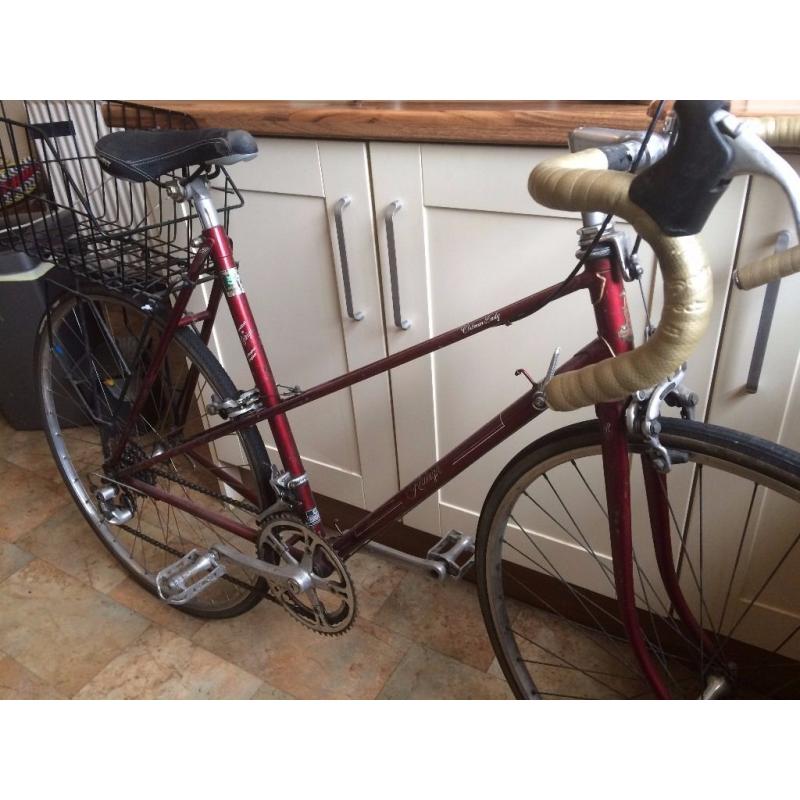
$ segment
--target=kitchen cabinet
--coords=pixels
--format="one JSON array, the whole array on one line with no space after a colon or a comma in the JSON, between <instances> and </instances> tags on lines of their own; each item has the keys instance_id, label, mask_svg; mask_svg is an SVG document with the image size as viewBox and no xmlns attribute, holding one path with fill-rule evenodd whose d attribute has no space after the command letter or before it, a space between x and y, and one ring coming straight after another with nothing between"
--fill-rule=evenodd
<instances>
[{"instance_id":1,"label":"kitchen cabinet","mask_svg":"<svg viewBox=\"0 0 800 800\"><path fill-rule=\"evenodd\" d=\"M550 148L523 148L459 145L376 143L369 145L386 317L387 343L390 353L412 345L565 278L574 265L580 215L541 207L527 193L527 178L534 165L558 152ZM556 345L566 357L596 336L596 331L586 293L577 293L508 328L494 329L391 372L400 483L411 480L528 388L524 378L513 375L521 366L537 378L543 374ZM568 414L548 413L516 434L407 516L408 524L438 535L454 528L473 535L484 498L498 472L513 455L534 439L563 425L593 416L591 408ZM747 180L737 178L723 198L702 235L711 256L717 296L724 298L729 284ZM703 414L725 303L716 303L710 330L692 361L689 383L703 398L698 413ZM655 281L653 252L643 245L640 251L645 295L657 321L661 304L660 277ZM411 324L406 330L395 325L385 222L392 209L400 314ZM645 328L645 310L636 285L629 285L629 307L639 342ZM574 546L556 531L547 535L554 560L577 558ZM607 532L597 531L597 548L607 553Z\"/></svg>"},{"instance_id":2,"label":"kitchen cabinet","mask_svg":"<svg viewBox=\"0 0 800 800\"><path fill-rule=\"evenodd\" d=\"M260 139L258 159L230 168L246 204L232 214L229 228L244 285L278 383L306 388L386 355L374 237L366 144L355 143ZM398 489L388 377L382 375L289 413L297 442L314 490L361 508L371 508ZM221 312L214 330L213 347L238 388L250 388L254 384L227 312ZM347 315L334 213L338 199L350 198L341 215L353 297L363 318L358 322ZM259 426L273 458L278 459L267 423ZM236 463L236 454L219 454L228 463Z\"/></svg>"}]
</instances>

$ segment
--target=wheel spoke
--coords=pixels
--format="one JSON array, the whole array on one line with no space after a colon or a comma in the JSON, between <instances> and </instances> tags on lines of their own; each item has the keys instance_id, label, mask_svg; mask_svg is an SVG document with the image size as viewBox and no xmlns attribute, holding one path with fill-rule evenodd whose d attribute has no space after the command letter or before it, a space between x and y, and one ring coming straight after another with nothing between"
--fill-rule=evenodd
<instances>
[{"instance_id":1,"label":"wheel spoke","mask_svg":"<svg viewBox=\"0 0 800 800\"><path fill-rule=\"evenodd\" d=\"M609 633L589 606L593 607L603 615L608 617L615 623L619 623L619 619L613 615L589 597L584 591L564 580L562 576L556 570L552 571L545 568L537 561L521 551L510 543L507 543L508 546L530 561L538 569L553 577L557 577L581 606L583 610L592 620L596 627L604 633L607 638L612 638L611 634ZM620 659L624 664L624 660Z\"/></svg>"},{"instance_id":2,"label":"wheel spoke","mask_svg":"<svg viewBox=\"0 0 800 800\"><path fill-rule=\"evenodd\" d=\"M586 539L581 534L582 542L579 541L566 527L562 525L539 503L525 490L522 494L529 499L535 506L545 514L567 534L576 544L587 552L596 562L600 566L604 573L607 581L612 588L614 587L613 573L610 567L603 563L591 547ZM545 479L552 489L552 485L545 474Z\"/></svg>"},{"instance_id":3,"label":"wheel spoke","mask_svg":"<svg viewBox=\"0 0 800 800\"><path fill-rule=\"evenodd\" d=\"M746 534L748 529L755 502L756 495L758 488L758 484L753 482L753 490L750 499L747 512L738 542L734 564L728 584L721 614L719 630L722 632L729 602L734 582L738 569L741 557Z\"/></svg>"}]
</instances>

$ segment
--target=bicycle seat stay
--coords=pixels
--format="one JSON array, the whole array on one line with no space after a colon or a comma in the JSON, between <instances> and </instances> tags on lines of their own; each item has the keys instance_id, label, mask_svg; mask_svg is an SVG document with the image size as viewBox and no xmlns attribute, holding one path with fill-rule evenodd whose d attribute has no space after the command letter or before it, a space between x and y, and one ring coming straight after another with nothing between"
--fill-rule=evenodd
<instances>
[{"instance_id":1,"label":"bicycle seat stay","mask_svg":"<svg viewBox=\"0 0 800 800\"><path fill-rule=\"evenodd\" d=\"M96 142L95 151L102 168L112 176L135 182L156 181L160 176L179 168L209 164L228 165L253 159L258 154L258 146L252 135L242 130L212 128L185 130L146 130L130 129L107 134Z\"/></svg>"}]
</instances>

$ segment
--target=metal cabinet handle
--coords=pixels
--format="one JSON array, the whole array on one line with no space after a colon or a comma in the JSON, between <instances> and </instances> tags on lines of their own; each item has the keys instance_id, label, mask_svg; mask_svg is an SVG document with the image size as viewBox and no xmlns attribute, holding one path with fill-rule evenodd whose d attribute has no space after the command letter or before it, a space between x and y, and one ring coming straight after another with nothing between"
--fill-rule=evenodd
<instances>
[{"instance_id":1,"label":"metal cabinet handle","mask_svg":"<svg viewBox=\"0 0 800 800\"><path fill-rule=\"evenodd\" d=\"M778 296L781 281L779 279L767 284L759 322L745 390L753 394L757 392ZM790 241L790 235L788 230L782 230L777 235L775 245L775 252L782 252L788 248Z\"/></svg>"},{"instance_id":2,"label":"metal cabinet handle","mask_svg":"<svg viewBox=\"0 0 800 800\"><path fill-rule=\"evenodd\" d=\"M348 317L355 321L360 321L364 319L364 313L360 311L353 311L353 304L348 261L343 226L342 214L344 209L350 205L352 199L348 196L343 196L334 204L334 216L341 267L346 309Z\"/></svg>"},{"instance_id":3,"label":"metal cabinet handle","mask_svg":"<svg viewBox=\"0 0 800 800\"><path fill-rule=\"evenodd\" d=\"M385 210L385 220L389 266L394 322L397 328L407 331L411 326L410 321L402 318L400 306L396 251L394 229L394 216L402 207L401 201L395 200Z\"/></svg>"}]
</instances>

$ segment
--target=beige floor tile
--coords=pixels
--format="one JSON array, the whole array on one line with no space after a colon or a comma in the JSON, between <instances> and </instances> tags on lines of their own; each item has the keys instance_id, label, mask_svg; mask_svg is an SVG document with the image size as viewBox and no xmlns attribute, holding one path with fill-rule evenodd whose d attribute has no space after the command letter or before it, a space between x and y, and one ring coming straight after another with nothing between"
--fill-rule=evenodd
<instances>
[{"instance_id":1,"label":"beige floor tile","mask_svg":"<svg viewBox=\"0 0 800 800\"><path fill-rule=\"evenodd\" d=\"M14 431L6 441L3 457L8 461L35 474L39 477L54 482L63 482L44 434L42 431Z\"/></svg>"},{"instance_id":2,"label":"beige floor tile","mask_svg":"<svg viewBox=\"0 0 800 800\"><path fill-rule=\"evenodd\" d=\"M414 645L397 668L379 695L380 699L512 699L511 691L505 682L421 645Z\"/></svg>"},{"instance_id":3,"label":"beige floor tile","mask_svg":"<svg viewBox=\"0 0 800 800\"><path fill-rule=\"evenodd\" d=\"M236 619L204 623L162 603L127 577L83 520L59 479L41 432L16 432L0 420L0 698L68 697L83 687L82 697L247 697L273 699L340 697L506 697L510 694L486 636L474 586L464 583L436 584L426 577L368 553L359 553L348 563L358 592L359 613L352 632L332 639L309 632L269 602ZM638 678L627 678L630 654L541 611L515 603L514 628L549 651L522 640L523 656L548 663L531 667L542 690L586 696L634 693L642 686ZM595 679L566 668L568 662L593 671ZM72 431L74 449L91 448L91 442L78 442L80 431Z\"/></svg>"},{"instance_id":4,"label":"beige floor tile","mask_svg":"<svg viewBox=\"0 0 800 800\"><path fill-rule=\"evenodd\" d=\"M378 639L404 655L407 653L414 643L411 639L381 626L370 620L361 617L357 617L354 625L362 630L366 633Z\"/></svg>"},{"instance_id":5,"label":"beige floor tile","mask_svg":"<svg viewBox=\"0 0 800 800\"><path fill-rule=\"evenodd\" d=\"M12 658L0 653L0 700L14 699L18 700L37 699L63 699L62 695L50 685L40 679Z\"/></svg>"},{"instance_id":6,"label":"beige floor tile","mask_svg":"<svg viewBox=\"0 0 800 800\"><path fill-rule=\"evenodd\" d=\"M0 453L6 460L32 472L42 478L60 484L64 482L55 462L43 431L16 431L8 427L4 432L0 431ZM74 427L64 429L63 434L71 460L80 468L96 467L103 459L102 449L97 429L90 427Z\"/></svg>"},{"instance_id":7,"label":"beige floor tile","mask_svg":"<svg viewBox=\"0 0 800 800\"><path fill-rule=\"evenodd\" d=\"M649 691L641 677L632 652L626 643L612 641L600 633L588 630L555 615L530 606L521 606L512 623L512 628L522 657L530 662L527 666L537 688L547 697L562 695L573 697L618 699Z\"/></svg>"},{"instance_id":8,"label":"beige floor tile","mask_svg":"<svg viewBox=\"0 0 800 800\"><path fill-rule=\"evenodd\" d=\"M493 658L493 654L480 611L476 590L472 583L448 581L440 584L421 574L409 572L375 616L374 621L382 626L459 660L482 671L487 670Z\"/></svg>"},{"instance_id":9,"label":"beige floor tile","mask_svg":"<svg viewBox=\"0 0 800 800\"><path fill-rule=\"evenodd\" d=\"M112 661L76 694L77 699L249 699L261 686L262 682L254 676L166 629L152 626L135 642Z\"/></svg>"},{"instance_id":10,"label":"beige floor tile","mask_svg":"<svg viewBox=\"0 0 800 800\"><path fill-rule=\"evenodd\" d=\"M0 582L7 577L23 567L34 557L20 547L4 540L0 540Z\"/></svg>"},{"instance_id":11,"label":"beige floor tile","mask_svg":"<svg viewBox=\"0 0 800 800\"><path fill-rule=\"evenodd\" d=\"M16 465L0 459L0 538L13 542L26 532L45 520L57 510L72 502L65 487L54 484Z\"/></svg>"},{"instance_id":12,"label":"beige floor tile","mask_svg":"<svg viewBox=\"0 0 800 800\"><path fill-rule=\"evenodd\" d=\"M499 679L504 679L503 673L497 658L494 658L487 672L490 675Z\"/></svg>"},{"instance_id":13,"label":"beige floor tile","mask_svg":"<svg viewBox=\"0 0 800 800\"><path fill-rule=\"evenodd\" d=\"M253 700L290 700L295 699L289 694L273 687L266 683L262 683L260 687L252 697Z\"/></svg>"},{"instance_id":14,"label":"beige floor tile","mask_svg":"<svg viewBox=\"0 0 800 800\"><path fill-rule=\"evenodd\" d=\"M190 638L204 625L204 620L182 612L154 596L136 582L130 578L126 578L109 593L113 599L170 631L186 638Z\"/></svg>"},{"instance_id":15,"label":"beige floor tile","mask_svg":"<svg viewBox=\"0 0 800 800\"><path fill-rule=\"evenodd\" d=\"M207 622L192 640L260 677L272 686L302 699L354 698L369 699L376 696L402 657L402 652L356 625L342 636L325 637L303 627L280 608L269 602L264 602L246 614L231 620Z\"/></svg>"},{"instance_id":16,"label":"beige floor tile","mask_svg":"<svg viewBox=\"0 0 800 800\"><path fill-rule=\"evenodd\" d=\"M361 551L348 560L347 565L357 591L358 617L365 619L372 619L407 574L407 570L390 561L367 552Z\"/></svg>"},{"instance_id":17,"label":"beige floor tile","mask_svg":"<svg viewBox=\"0 0 800 800\"><path fill-rule=\"evenodd\" d=\"M35 560L0 583L0 648L29 670L63 694L72 695L113 658L129 645L150 625L149 621L42 560Z\"/></svg>"},{"instance_id":18,"label":"beige floor tile","mask_svg":"<svg viewBox=\"0 0 800 800\"><path fill-rule=\"evenodd\" d=\"M72 505L54 515L19 538L16 543L39 558L48 562L99 591L108 593L125 579L126 573L98 538L76 506Z\"/></svg>"}]
</instances>

